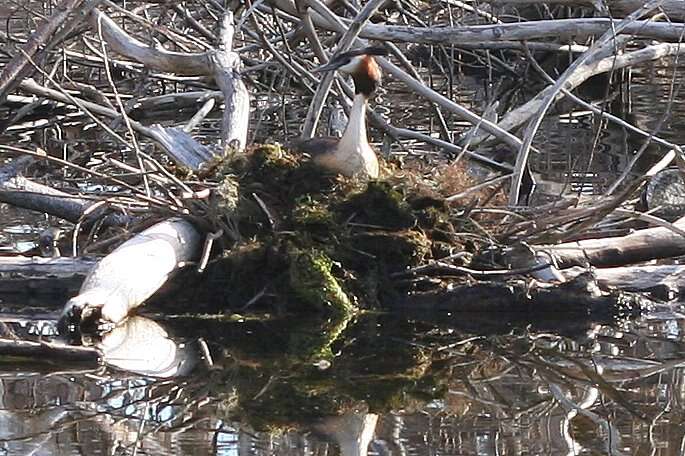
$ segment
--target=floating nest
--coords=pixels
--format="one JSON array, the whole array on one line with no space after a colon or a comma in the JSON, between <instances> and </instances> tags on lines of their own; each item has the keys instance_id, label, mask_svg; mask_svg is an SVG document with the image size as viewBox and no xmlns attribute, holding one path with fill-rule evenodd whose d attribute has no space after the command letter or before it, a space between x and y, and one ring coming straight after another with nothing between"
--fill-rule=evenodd
<instances>
[{"instance_id":1,"label":"floating nest","mask_svg":"<svg viewBox=\"0 0 685 456\"><path fill-rule=\"evenodd\" d=\"M276 145L264 145L234 158L217 162L208 167L202 178L216 183L216 198L198 219L214 223L207 231L216 231L216 225L231 227L202 277L189 275L178 281L194 300L194 311L241 313L260 309L275 313L314 312L341 317L363 309L393 308L405 310L414 307L474 312L484 299L484 311L546 312L571 311L575 313L614 312L618 308L638 309L641 305L630 298L611 292L598 291L592 281L563 287L531 286L529 278L487 272L508 270L512 266L495 240L502 221L491 215L474 214L479 198L490 199L494 192L476 194L460 207L448 204L441 189L448 188L450 193L462 191L471 184L465 174L450 168L439 176L425 179L420 171L385 170L387 177L369 181L326 174L310 163ZM164 304L188 306L176 292L172 304ZM486 271L479 275L468 271ZM564 306L559 300L573 303Z\"/></svg>"},{"instance_id":2,"label":"floating nest","mask_svg":"<svg viewBox=\"0 0 685 456\"><path fill-rule=\"evenodd\" d=\"M442 288L448 284L433 280L429 283L392 279L393 274L463 251L475 251L475 244L457 233L469 231L469 220L458 217L459 210L449 206L441 194L422 181L420 173L393 172L394 177L369 181L326 174L310 163L276 145L264 145L234 159L211 164L204 175L217 182L217 198L205 219L223 220L233 228L232 237L210 263L198 286L192 293L211 294L210 302L218 308L235 311L257 302L289 311L302 307L322 311L345 312L358 308L374 308L401 295L427 288Z\"/></svg>"}]
</instances>

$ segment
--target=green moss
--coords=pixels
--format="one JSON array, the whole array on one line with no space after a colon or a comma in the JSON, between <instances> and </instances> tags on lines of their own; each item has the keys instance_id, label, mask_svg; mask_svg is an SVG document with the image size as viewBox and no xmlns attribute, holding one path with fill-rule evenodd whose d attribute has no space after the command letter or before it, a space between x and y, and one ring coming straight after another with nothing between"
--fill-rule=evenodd
<instances>
[{"instance_id":1,"label":"green moss","mask_svg":"<svg viewBox=\"0 0 685 456\"><path fill-rule=\"evenodd\" d=\"M329 310L335 315L349 315L354 313L356 309L334 276L331 271L333 264L332 260L322 251L313 249L303 250L291 247L289 253L290 265L289 269L290 285L296 296L306 304L320 310Z\"/></svg>"},{"instance_id":2,"label":"green moss","mask_svg":"<svg viewBox=\"0 0 685 456\"><path fill-rule=\"evenodd\" d=\"M229 224L235 231L218 245L231 247L218 264L218 272L212 276L225 296L216 302L219 310L238 309L268 286L267 292L259 301L261 309L296 312L318 309L323 312L346 313L355 311L346 291L353 294L364 308L380 307L388 300L407 292L406 285L390 278L389 273L420 264L428 258L441 258L450 254L459 241L454 225L455 221L443 199L430 189L407 183L407 179L369 182L328 174L296 154L292 154L277 145L264 145L211 164L212 178L216 183L215 198L208 209L197 203L206 216L222 217L217 226ZM331 271L333 263L341 265L334 276Z\"/></svg>"}]
</instances>

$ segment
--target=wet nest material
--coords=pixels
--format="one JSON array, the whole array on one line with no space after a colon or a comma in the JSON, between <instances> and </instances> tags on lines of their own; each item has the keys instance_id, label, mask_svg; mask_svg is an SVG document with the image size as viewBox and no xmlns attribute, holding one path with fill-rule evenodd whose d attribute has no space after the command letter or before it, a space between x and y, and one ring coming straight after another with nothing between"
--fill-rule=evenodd
<instances>
[{"instance_id":1,"label":"wet nest material","mask_svg":"<svg viewBox=\"0 0 685 456\"><path fill-rule=\"evenodd\" d=\"M179 297L178 291L207 307L194 310L240 312L262 309L280 312L316 311L348 314L359 309L427 309L474 311L477 307L485 311L568 312L580 313L630 311L643 306L639 300L628 295L599 290L590 277L584 277L563 286L541 285L507 265L494 238L500 221L491 215L471 214L481 195L477 194L463 206L448 205L438 185L423 180L420 171L386 170L385 177L378 180L366 181L325 174L309 162L277 145L265 145L254 148L246 154L214 163L202 172L204 178L216 181L216 196L207 213L200 214L204 220L214 220L217 225L233 227L202 276L187 271L176 283L183 283L183 289L174 288L174 301L183 307L188 300Z\"/></svg>"}]
</instances>

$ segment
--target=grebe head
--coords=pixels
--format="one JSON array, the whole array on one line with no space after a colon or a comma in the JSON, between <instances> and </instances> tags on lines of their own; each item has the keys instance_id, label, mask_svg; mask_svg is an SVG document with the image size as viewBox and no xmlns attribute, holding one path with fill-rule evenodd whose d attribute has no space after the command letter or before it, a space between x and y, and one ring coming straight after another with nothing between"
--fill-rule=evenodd
<instances>
[{"instance_id":1,"label":"grebe head","mask_svg":"<svg viewBox=\"0 0 685 456\"><path fill-rule=\"evenodd\" d=\"M326 64L319 67L314 70L316 72L321 72L338 70L351 75L353 77L355 85L355 93L361 93L369 97L380 83L381 77L381 73L380 68L374 58L374 56L382 56L387 55L387 50L380 47L367 47L343 53L334 57Z\"/></svg>"}]
</instances>

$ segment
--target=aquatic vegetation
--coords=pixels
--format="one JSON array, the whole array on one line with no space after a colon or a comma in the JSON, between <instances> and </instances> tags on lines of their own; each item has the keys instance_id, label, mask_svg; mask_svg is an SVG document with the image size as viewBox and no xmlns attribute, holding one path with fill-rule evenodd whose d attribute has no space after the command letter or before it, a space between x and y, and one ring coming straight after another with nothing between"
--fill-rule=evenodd
<instances>
[{"instance_id":1,"label":"aquatic vegetation","mask_svg":"<svg viewBox=\"0 0 685 456\"><path fill-rule=\"evenodd\" d=\"M212 261L206 274L216 284L223 282L226 310L235 308L238 303L245 303L262 291L262 301L290 309L308 309L335 315L353 313L356 307L368 308L376 305L386 297L401 292L401 287L394 291L388 274L419 265L438 254L450 252L456 246L450 210L439 195L420 192L403 182L391 179L367 181L325 174L301 158L276 145L254 147L248 154L234 158L227 175L215 174L219 187L216 213L226 214L235 208L229 217L240 233L240 239Z\"/></svg>"}]
</instances>

